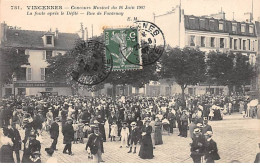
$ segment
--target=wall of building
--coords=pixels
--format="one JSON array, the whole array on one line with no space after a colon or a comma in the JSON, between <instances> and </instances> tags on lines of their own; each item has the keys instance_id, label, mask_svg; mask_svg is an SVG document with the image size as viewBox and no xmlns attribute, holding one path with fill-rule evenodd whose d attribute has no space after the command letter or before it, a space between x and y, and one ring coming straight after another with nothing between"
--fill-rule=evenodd
<instances>
[{"instance_id":1,"label":"wall of building","mask_svg":"<svg viewBox=\"0 0 260 166\"><path fill-rule=\"evenodd\" d=\"M184 45L185 39L182 38L185 36L184 21L184 13L181 11L180 10L178 6L176 6L173 10L166 13L160 15L156 15L155 20L155 24L161 29L164 34L167 45L171 45L169 46L174 47L178 46L183 47Z\"/></svg>"}]
</instances>

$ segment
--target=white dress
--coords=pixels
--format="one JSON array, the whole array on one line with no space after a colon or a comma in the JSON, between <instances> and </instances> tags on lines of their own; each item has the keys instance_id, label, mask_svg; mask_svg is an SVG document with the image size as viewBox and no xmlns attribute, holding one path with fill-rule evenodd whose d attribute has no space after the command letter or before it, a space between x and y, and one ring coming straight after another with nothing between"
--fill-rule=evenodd
<instances>
[{"instance_id":1,"label":"white dress","mask_svg":"<svg viewBox=\"0 0 260 166\"><path fill-rule=\"evenodd\" d=\"M118 134L118 128L116 124L113 124L111 127L111 131L110 135L113 136L115 136L115 138Z\"/></svg>"}]
</instances>

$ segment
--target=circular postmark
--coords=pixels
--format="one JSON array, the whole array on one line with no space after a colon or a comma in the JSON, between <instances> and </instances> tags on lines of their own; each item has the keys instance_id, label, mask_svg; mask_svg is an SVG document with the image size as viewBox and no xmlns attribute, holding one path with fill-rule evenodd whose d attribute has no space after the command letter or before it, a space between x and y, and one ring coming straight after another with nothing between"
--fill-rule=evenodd
<instances>
[{"instance_id":1,"label":"circular postmark","mask_svg":"<svg viewBox=\"0 0 260 166\"><path fill-rule=\"evenodd\" d=\"M90 86L96 85L100 83L106 79L108 77L112 70L113 66L113 61L112 57L110 53L108 54L104 53L107 51L109 52L109 51L105 46L104 44L98 41L94 40L91 40L87 41L82 41L77 45L75 49L77 57L76 55L75 59L76 63L74 65L74 69L72 73L72 76L73 80L74 80L80 84Z\"/></svg>"},{"instance_id":2,"label":"circular postmark","mask_svg":"<svg viewBox=\"0 0 260 166\"><path fill-rule=\"evenodd\" d=\"M138 33L135 37L136 40L138 40L138 43L133 46L133 49L138 50L139 50L137 55L135 52L135 57L136 57L134 61L126 57L123 52L126 48L121 49L121 53L126 60L130 63L137 65L143 66L150 65L154 63L159 60L159 59L162 55L165 49L166 41L165 43L165 38L163 33L159 27L153 23L148 21L136 21L135 23L134 21L134 26L131 26L130 29L131 30L137 29ZM140 61L135 60L140 58Z\"/></svg>"}]
</instances>

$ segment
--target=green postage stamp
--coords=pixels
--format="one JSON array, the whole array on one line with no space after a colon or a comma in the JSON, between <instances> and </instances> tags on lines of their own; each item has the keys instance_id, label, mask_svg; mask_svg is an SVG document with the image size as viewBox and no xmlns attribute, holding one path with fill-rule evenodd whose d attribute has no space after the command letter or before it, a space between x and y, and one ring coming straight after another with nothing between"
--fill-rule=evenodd
<instances>
[{"instance_id":1,"label":"green postage stamp","mask_svg":"<svg viewBox=\"0 0 260 166\"><path fill-rule=\"evenodd\" d=\"M142 63L141 52L139 48L138 49L139 45L138 30L133 28L125 28L123 29L105 29L104 33L105 35L106 56L107 57L111 55L113 59L113 69L111 69L115 71L120 70L131 70L142 69ZM130 63L130 62L134 62L135 63Z\"/></svg>"}]
</instances>

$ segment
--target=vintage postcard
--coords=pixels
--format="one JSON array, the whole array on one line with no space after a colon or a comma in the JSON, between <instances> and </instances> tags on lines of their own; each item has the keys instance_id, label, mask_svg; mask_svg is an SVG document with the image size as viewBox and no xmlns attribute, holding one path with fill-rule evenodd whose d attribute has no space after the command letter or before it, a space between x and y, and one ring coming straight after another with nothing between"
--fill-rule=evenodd
<instances>
[{"instance_id":1,"label":"vintage postcard","mask_svg":"<svg viewBox=\"0 0 260 166\"><path fill-rule=\"evenodd\" d=\"M260 163L260 158L260 67L260 0L254 0L53 0L0 0L0 163L167 163Z\"/></svg>"}]
</instances>

